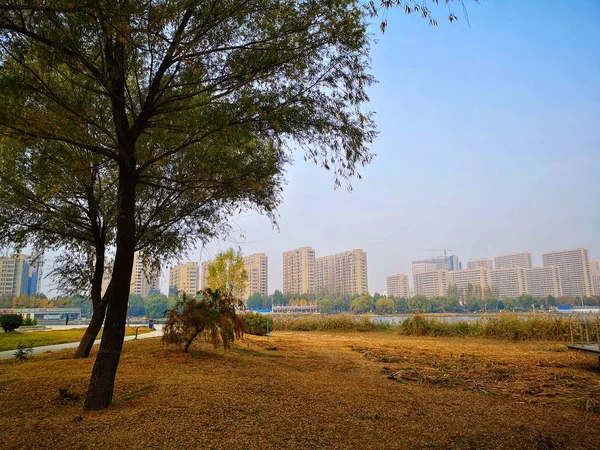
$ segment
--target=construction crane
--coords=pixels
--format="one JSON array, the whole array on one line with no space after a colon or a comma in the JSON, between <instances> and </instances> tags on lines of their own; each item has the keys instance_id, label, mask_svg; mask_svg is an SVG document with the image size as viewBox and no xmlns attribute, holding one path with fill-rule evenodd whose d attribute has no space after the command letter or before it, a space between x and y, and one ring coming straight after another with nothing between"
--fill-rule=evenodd
<instances>
[{"instance_id":1,"label":"construction crane","mask_svg":"<svg viewBox=\"0 0 600 450\"><path fill-rule=\"evenodd\" d=\"M439 252L443 251L444 255L444 257L446 257L448 251L452 252L452 250L450 249L445 248L441 249L418 249L416 250L423 251L432 251Z\"/></svg>"}]
</instances>

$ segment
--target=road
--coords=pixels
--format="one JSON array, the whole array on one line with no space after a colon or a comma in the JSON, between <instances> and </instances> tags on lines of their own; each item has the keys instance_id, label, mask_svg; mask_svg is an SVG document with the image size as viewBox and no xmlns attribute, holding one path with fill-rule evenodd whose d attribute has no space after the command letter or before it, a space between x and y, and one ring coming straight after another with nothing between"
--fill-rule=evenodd
<instances>
[{"instance_id":1,"label":"road","mask_svg":"<svg viewBox=\"0 0 600 450\"><path fill-rule=\"evenodd\" d=\"M75 348L79 345L79 341L75 342L68 343L45 346L33 347L33 355L38 354L44 353L50 351L50 352L59 351L65 349ZM156 324L156 331L151 332L138 335L138 339L144 339L149 338L158 337L162 336L162 327ZM0 360L13 358L15 350L9 350L0 352ZM135 340L135 336L126 336L125 341ZM93 345L98 345L100 342L100 340L96 340ZM73 326L73 328L81 328L77 326Z\"/></svg>"}]
</instances>

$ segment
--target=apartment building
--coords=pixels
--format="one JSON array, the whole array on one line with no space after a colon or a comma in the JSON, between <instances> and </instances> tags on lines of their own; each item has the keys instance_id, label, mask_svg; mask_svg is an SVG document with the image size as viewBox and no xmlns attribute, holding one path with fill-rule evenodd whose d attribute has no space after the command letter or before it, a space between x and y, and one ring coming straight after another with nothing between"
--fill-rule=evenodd
<instances>
[{"instance_id":1,"label":"apartment building","mask_svg":"<svg viewBox=\"0 0 600 450\"><path fill-rule=\"evenodd\" d=\"M497 256L494 259L494 265L495 269L500 269L510 267L517 267L528 268L533 267L533 265L531 253L527 252L518 252Z\"/></svg>"},{"instance_id":2,"label":"apartment building","mask_svg":"<svg viewBox=\"0 0 600 450\"><path fill-rule=\"evenodd\" d=\"M268 256L264 253L256 253L244 257L244 268L247 273L248 277L245 293L245 299L247 299L255 293L260 293L264 298L268 298Z\"/></svg>"},{"instance_id":3,"label":"apartment building","mask_svg":"<svg viewBox=\"0 0 600 450\"><path fill-rule=\"evenodd\" d=\"M477 298L484 299L491 293L492 289L491 273L490 269L481 268L477 269L470 269L454 271L449 271L447 275L447 285L453 287L459 299L464 300L471 295Z\"/></svg>"},{"instance_id":4,"label":"apartment building","mask_svg":"<svg viewBox=\"0 0 600 450\"><path fill-rule=\"evenodd\" d=\"M596 259L594 260L590 260L590 265L592 284L594 291L594 295L600 295L600 259Z\"/></svg>"},{"instance_id":5,"label":"apartment building","mask_svg":"<svg viewBox=\"0 0 600 450\"><path fill-rule=\"evenodd\" d=\"M368 293L367 258L366 252L360 249L353 250L340 253L334 255L334 268L335 292L342 295L352 295L356 294L363 295Z\"/></svg>"},{"instance_id":6,"label":"apartment building","mask_svg":"<svg viewBox=\"0 0 600 450\"><path fill-rule=\"evenodd\" d=\"M509 298L517 298L526 292L527 286L526 288L525 269L521 267L504 267L506 268L495 269L491 271L492 292L500 299Z\"/></svg>"},{"instance_id":7,"label":"apartment building","mask_svg":"<svg viewBox=\"0 0 600 450\"><path fill-rule=\"evenodd\" d=\"M145 260L143 254L137 251L134 255L134 259L133 268L130 285L130 293L140 295L146 298L151 290L159 290L159 284L160 270L153 266L153 261Z\"/></svg>"},{"instance_id":8,"label":"apartment building","mask_svg":"<svg viewBox=\"0 0 600 450\"><path fill-rule=\"evenodd\" d=\"M478 258L476 259L470 259L467 264L467 269L471 270L474 269L478 269L482 268L484 269L493 270L493 262L491 259L487 258Z\"/></svg>"},{"instance_id":9,"label":"apartment building","mask_svg":"<svg viewBox=\"0 0 600 450\"><path fill-rule=\"evenodd\" d=\"M200 281L199 266L197 262L189 262L185 263L179 264L170 269L169 276L169 288L175 287L178 292L182 292L190 295L194 295L200 290Z\"/></svg>"},{"instance_id":10,"label":"apartment building","mask_svg":"<svg viewBox=\"0 0 600 450\"><path fill-rule=\"evenodd\" d=\"M432 258L436 266L436 270L441 270L454 271L463 269L459 259L457 255L442 255Z\"/></svg>"},{"instance_id":11,"label":"apartment building","mask_svg":"<svg viewBox=\"0 0 600 450\"><path fill-rule=\"evenodd\" d=\"M526 293L533 297L540 298L547 297L551 295L555 297L562 297L563 293L561 273L560 269L556 266L545 266L543 267L535 267L524 269L526 286Z\"/></svg>"},{"instance_id":12,"label":"apartment building","mask_svg":"<svg viewBox=\"0 0 600 450\"><path fill-rule=\"evenodd\" d=\"M31 296L40 292L43 262L41 259L19 253L10 256L0 258L0 296L13 297L21 295Z\"/></svg>"},{"instance_id":13,"label":"apartment building","mask_svg":"<svg viewBox=\"0 0 600 450\"><path fill-rule=\"evenodd\" d=\"M561 277L563 295L568 297L583 296L591 296L593 292L589 258L587 249L583 248L573 249L549 252L542 255L543 263L544 266L555 266L559 268Z\"/></svg>"},{"instance_id":14,"label":"apartment building","mask_svg":"<svg viewBox=\"0 0 600 450\"><path fill-rule=\"evenodd\" d=\"M400 273L394 275L390 275L386 277L386 281L387 295L391 297L398 298L404 298L408 299L410 297L409 280L408 274Z\"/></svg>"},{"instance_id":15,"label":"apartment building","mask_svg":"<svg viewBox=\"0 0 600 450\"><path fill-rule=\"evenodd\" d=\"M307 246L283 252L283 294L295 294L314 293L315 285L315 250L311 247Z\"/></svg>"},{"instance_id":16,"label":"apartment building","mask_svg":"<svg viewBox=\"0 0 600 450\"><path fill-rule=\"evenodd\" d=\"M335 255L328 255L321 257L315 258L315 292L320 295L328 295L335 292Z\"/></svg>"},{"instance_id":17,"label":"apartment building","mask_svg":"<svg viewBox=\"0 0 600 450\"><path fill-rule=\"evenodd\" d=\"M448 292L448 286L447 279L448 271L444 270L432 270L434 271L418 272L413 274L413 278L414 282L413 287L415 294L424 295L428 297L437 296L446 296Z\"/></svg>"}]
</instances>

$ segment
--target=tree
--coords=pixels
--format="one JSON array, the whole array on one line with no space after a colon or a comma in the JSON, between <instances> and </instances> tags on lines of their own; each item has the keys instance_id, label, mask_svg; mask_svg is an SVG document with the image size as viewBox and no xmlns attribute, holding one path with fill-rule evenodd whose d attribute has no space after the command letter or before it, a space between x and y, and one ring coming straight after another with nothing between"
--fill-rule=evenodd
<instances>
[{"instance_id":1,"label":"tree","mask_svg":"<svg viewBox=\"0 0 600 450\"><path fill-rule=\"evenodd\" d=\"M395 306L394 301L388 298L384 297L380 297L376 302L376 312L379 314L393 314L396 310Z\"/></svg>"},{"instance_id":2,"label":"tree","mask_svg":"<svg viewBox=\"0 0 600 450\"><path fill-rule=\"evenodd\" d=\"M318 310L320 314L331 314L333 311L333 306L331 300L328 298L322 298L317 302Z\"/></svg>"},{"instance_id":3,"label":"tree","mask_svg":"<svg viewBox=\"0 0 600 450\"><path fill-rule=\"evenodd\" d=\"M128 313L128 317L141 317L145 315L145 300L141 295L137 294L129 294Z\"/></svg>"},{"instance_id":4,"label":"tree","mask_svg":"<svg viewBox=\"0 0 600 450\"><path fill-rule=\"evenodd\" d=\"M251 310L259 310L264 308L265 307L264 300L261 294L259 293L255 293L249 297L246 303L247 308Z\"/></svg>"},{"instance_id":5,"label":"tree","mask_svg":"<svg viewBox=\"0 0 600 450\"><path fill-rule=\"evenodd\" d=\"M287 303L286 299L282 292L278 290L274 290L276 291L271 295L271 301L273 305L286 305Z\"/></svg>"},{"instance_id":6,"label":"tree","mask_svg":"<svg viewBox=\"0 0 600 450\"><path fill-rule=\"evenodd\" d=\"M242 319L236 312L236 307L244 306L238 299L222 295L220 291L213 291L209 288L202 291L199 299L183 295L174 308L168 311L168 319L163 328L163 342L167 344L182 344L186 353L194 340L200 335L211 341L216 349L220 343L226 350L235 338L241 338L244 331L244 323Z\"/></svg>"},{"instance_id":7,"label":"tree","mask_svg":"<svg viewBox=\"0 0 600 450\"><path fill-rule=\"evenodd\" d=\"M352 301L350 308L353 312L358 313L364 313L372 310L374 306L373 302L370 296L368 294L357 298Z\"/></svg>"},{"instance_id":8,"label":"tree","mask_svg":"<svg viewBox=\"0 0 600 450\"><path fill-rule=\"evenodd\" d=\"M244 261L241 251L230 248L227 251L217 254L213 260L208 263L207 272L207 287L214 291L218 290L224 292L226 296L238 298L242 297L246 288L248 276L244 268Z\"/></svg>"},{"instance_id":9,"label":"tree","mask_svg":"<svg viewBox=\"0 0 600 450\"><path fill-rule=\"evenodd\" d=\"M82 315L89 316L87 315L93 314L93 307L92 302L90 298L79 295L76 295L69 297L68 302L69 306L76 308L81 308L82 312Z\"/></svg>"},{"instance_id":10,"label":"tree","mask_svg":"<svg viewBox=\"0 0 600 450\"><path fill-rule=\"evenodd\" d=\"M272 216L278 202L286 148L303 150L306 158L334 171L337 180L357 175L357 169L372 160L368 148L375 135L371 114L360 109L373 78L367 73L370 36L367 32L367 17L396 5L430 18L428 9L417 2L369 2L366 9L361 1L313 2L270 0L199 3L186 0L72 2L57 0L50 3L25 0L18 3L4 2L0 19L2 38L0 85L0 136L7 145L36 146L41 154L55 155L57 143L95 156L114 173L115 205L119 212L115 217L115 255L111 281L106 292L106 320L114 325L105 329L85 402L86 409L101 409L110 405L125 332L129 289L134 253L139 246L161 245L160 250L167 252L174 246L189 246L193 230L204 239L204 227L181 207L184 202L192 212L209 205L214 215L203 214L221 224L230 213L250 206ZM137 214L146 202L139 200L143 194L157 213ZM248 159L263 170L243 172ZM170 230L169 239L152 241ZM65 166L71 174L77 167Z\"/></svg>"},{"instance_id":11,"label":"tree","mask_svg":"<svg viewBox=\"0 0 600 450\"><path fill-rule=\"evenodd\" d=\"M2 314L0 317L0 327L7 333L11 332L20 327L23 323L23 319L21 315L17 314Z\"/></svg>"},{"instance_id":12,"label":"tree","mask_svg":"<svg viewBox=\"0 0 600 450\"><path fill-rule=\"evenodd\" d=\"M166 313L171 307L168 297L161 293L149 296L145 299L144 304L145 315L150 318L155 318L164 317Z\"/></svg>"},{"instance_id":13,"label":"tree","mask_svg":"<svg viewBox=\"0 0 600 450\"><path fill-rule=\"evenodd\" d=\"M169 289L169 297L177 297L178 295L178 290L176 286L170 286Z\"/></svg>"}]
</instances>

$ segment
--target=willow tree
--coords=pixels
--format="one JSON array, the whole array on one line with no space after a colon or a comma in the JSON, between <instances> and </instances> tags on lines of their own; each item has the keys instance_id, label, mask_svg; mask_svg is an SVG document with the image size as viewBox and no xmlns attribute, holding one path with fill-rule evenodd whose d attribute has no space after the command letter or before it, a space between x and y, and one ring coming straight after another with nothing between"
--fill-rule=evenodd
<instances>
[{"instance_id":1,"label":"willow tree","mask_svg":"<svg viewBox=\"0 0 600 450\"><path fill-rule=\"evenodd\" d=\"M224 149L231 154L269 153L279 157L290 151L303 152L306 158L334 171L337 180L355 175L358 168L371 160L368 148L375 135L371 114L362 109L372 77L367 71L370 36L366 30L369 13L362 2L347 0L259 0L250 2L238 0L101 0L74 2L70 0L38 1L0 1L0 102L0 136L4 142L16 141L38 145L51 154L57 141L106 158L114 164L116 187L115 257L111 281L106 292L107 301L106 324L85 402L86 409L101 409L110 405L124 337L128 295L134 254L141 238L136 221L140 193L151 192L147 200L165 201L164 211L174 210L180 202L206 199L201 176L209 170L204 155ZM151 213L144 219L144 226L159 233ZM186 217L173 217L173 222L186 226ZM244 202L260 200L250 195Z\"/></svg>"}]
</instances>

